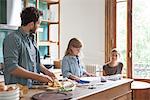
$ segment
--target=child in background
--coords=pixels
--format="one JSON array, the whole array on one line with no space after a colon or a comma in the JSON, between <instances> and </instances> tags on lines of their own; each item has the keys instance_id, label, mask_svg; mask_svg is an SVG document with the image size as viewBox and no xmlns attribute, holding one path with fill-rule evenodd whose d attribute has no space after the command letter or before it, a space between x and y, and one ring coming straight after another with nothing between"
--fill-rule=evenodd
<instances>
[{"instance_id":1,"label":"child in background","mask_svg":"<svg viewBox=\"0 0 150 100\"><path fill-rule=\"evenodd\" d=\"M82 46L81 42L77 39L75 38L73 38L69 41L68 46L66 50L64 58L63 56L62 65L62 73L63 77L67 77L68 78L79 82L80 81L81 83L80 77L84 76L82 75L91 76L96 76L93 74L89 73L84 69L82 64L81 63L79 56L80 50Z\"/></svg>"},{"instance_id":2,"label":"child in background","mask_svg":"<svg viewBox=\"0 0 150 100\"><path fill-rule=\"evenodd\" d=\"M123 67L123 63L118 61L118 60L120 56L119 52L116 50L116 48L115 48L113 49L112 49L111 53L111 57L109 58L111 58L110 62L109 62L103 66L103 74L104 76L108 76L117 74L121 74L122 72Z\"/></svg>"}]
</instances>

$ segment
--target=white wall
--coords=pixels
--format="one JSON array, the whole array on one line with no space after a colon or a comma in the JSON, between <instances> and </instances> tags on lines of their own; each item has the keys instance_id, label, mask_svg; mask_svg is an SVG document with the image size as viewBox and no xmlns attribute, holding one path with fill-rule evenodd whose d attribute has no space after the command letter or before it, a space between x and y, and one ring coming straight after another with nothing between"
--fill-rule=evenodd
<instances>
[{"instance_id":1,"label":"white wall","mask_svg":"<svg viewBox=\"0 0 150 100\"><path fill-rule=\"evenodd\" d=\"M84 59L83 60L85 64L100 64L100 65L104 64L104 58L105 52L104 54L105 39L104 35L105 31L105 0L60 0L61 2L61 32L60 30L61 36L61 58L63 57L69 40L74 37L78 38L83 41L84 46L82 49L84 55Z\"/></svg>"}]
</instances>

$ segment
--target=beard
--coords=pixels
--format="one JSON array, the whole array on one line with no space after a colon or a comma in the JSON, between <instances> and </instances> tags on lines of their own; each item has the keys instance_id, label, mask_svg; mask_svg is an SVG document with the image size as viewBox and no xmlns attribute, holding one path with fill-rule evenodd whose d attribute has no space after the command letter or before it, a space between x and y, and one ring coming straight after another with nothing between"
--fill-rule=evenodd
<instances>
[{"instance_id":1,"label":"beard","mask_svg":"<svg viewBox=\"0 0 150 100\"><path fill-rule=\"evenodd\" d=\"M34 26L31 30L30 28L30 34L35 34L36 32L36 28L34 24Z\"/></svg>"},{"instance_id":2,"label":"beard","mask_svg":"<svg viewBox=\"0 0 150 100\"><path fill-rule=\"evenodd\" d=\"M35 34L37 32L34 30L30 30L30 34Z\"/></svg>"}]
</instances>

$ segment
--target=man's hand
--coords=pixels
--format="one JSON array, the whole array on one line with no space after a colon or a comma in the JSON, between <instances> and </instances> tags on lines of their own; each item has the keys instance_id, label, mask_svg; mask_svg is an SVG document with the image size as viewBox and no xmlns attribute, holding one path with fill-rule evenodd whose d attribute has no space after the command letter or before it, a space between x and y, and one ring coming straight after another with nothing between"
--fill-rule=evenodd
<instances>
[{"instance_id":1,"label":"man's hand","mask_svg":"<svg viewBox=\"0 0 150 100\"><path fill-rule=\"evenodd\" d=\"M49 76L50 77L54 80L55 79L57 79L55 75L53 74L55 73L50 72L45 66L41 64L41 70L44 74Z\"/></svg>"},{"instance_id":2,"label":"man's hand","mask_svg":"<svg viewBox=\"0 0 150 100\"><path fill-rule=\"evenodd\" d=\"M52 78L47 75L40 75L39 79L38 80L38 81L48 83L48 82L53 83L54 81Z\"/></svg>"},{"instance_id":3,"label":"man's hand","mask_svg":"<svg viewBox=\"0 0 150 100\"><path fill-rule=\"evenodd\" d=\"M53 79L53 80L57 79L55 75L53 74L55 73L53 73L49 71L48 73L47 71L47 75Z\"/></svg>"}]
</instances>

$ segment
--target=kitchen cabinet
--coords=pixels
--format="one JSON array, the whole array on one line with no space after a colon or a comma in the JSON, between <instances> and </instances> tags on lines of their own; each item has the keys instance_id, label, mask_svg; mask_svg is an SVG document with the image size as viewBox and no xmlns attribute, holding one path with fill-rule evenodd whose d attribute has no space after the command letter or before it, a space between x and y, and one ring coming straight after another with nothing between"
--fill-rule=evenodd
<instances>
[{"instance_id":1,"label":"kitchen cabinet","mask_svg":"<svg viewBox=\"0 0 150 100\"><path fill-rule=\"evenodd\" d=\"M7 4L6 0L0 0L0 24L6 24L6 17L7 19L6 14L6 10L7 12L6 6L6 2Z\"/></svg>"}]
</instances>

